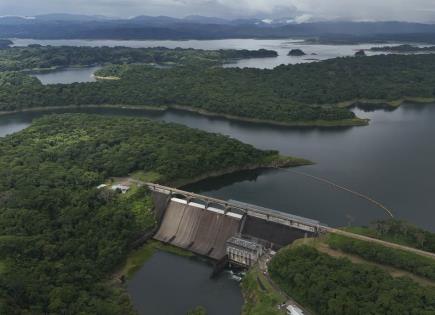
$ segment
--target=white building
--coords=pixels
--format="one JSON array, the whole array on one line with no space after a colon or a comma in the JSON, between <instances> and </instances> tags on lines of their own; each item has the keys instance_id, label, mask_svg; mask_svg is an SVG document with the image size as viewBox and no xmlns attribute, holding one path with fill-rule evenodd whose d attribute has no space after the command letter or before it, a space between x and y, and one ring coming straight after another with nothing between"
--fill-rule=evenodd
<instances>
[{"instance_id":1,"label":"white building","mask_svg":"<svg viewBox=\"0 0 435 315\"><path fill-rule=\"evenodd\" d=\"M112 185L111 188L113 191L119 191L124 194L130 189L130 187L126 185L120 184L116 184L118 185Z\"/></svg>"},{"instance_id":2,"label":"white building","mask_svg":"<svg viewBox=\"0 0 435 315\"><path fill-rule=\"evenodd\" d=\"M288 307L287 305L287 314L290 315L302 315L304 314L302 310L298 307L293 305L289 305Z\"/></svg>"}]
</instances>

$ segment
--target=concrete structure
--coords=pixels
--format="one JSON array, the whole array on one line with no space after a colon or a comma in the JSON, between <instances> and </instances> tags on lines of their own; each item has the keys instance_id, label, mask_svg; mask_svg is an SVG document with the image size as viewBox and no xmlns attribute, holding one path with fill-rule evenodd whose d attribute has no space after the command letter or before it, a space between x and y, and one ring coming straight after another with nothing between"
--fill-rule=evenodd
<instances>
[{"instance_id":1,"label":"concrete structure","mask_svg":"<svg viewBox=\"0 0 435 315\"><path fill-rule=\"evenodd\" d=\"M287 314L290 315L302 315L304 314L302 310L298 307L293 305L288 305L286 309L287 310Z\"/></svg>"},{"instance_id":2,"label":"concrete structure","mask_svg":"<svg viewBox=\"0 0 435 315\"><path fill-rule=\"evenodd\" d=\"M119 191L124 194L130 189L130 187L126 185L120 184L115 184L117 185L112 185L111 188L113 191Z\"/></svg>"},{"instance_id":3,"label":"concrete structure","mask_svg":"<svg viewBox=\"0 0 435 315\"><path fill-rule=\"evenodd\" d=\"M240 265L244 267L250 267L255 264L258 260L264 253L264 246L260 244L254 240L250 240L242 237L241 235L236 235L227 240L226 245L226 251L228 258L229 262Z\"/></svg>"},{"instance_id":4,"label":"concrete structure","mask_svg":"<svg viewBox=\"0 0 435 315\"><path fill-rule=\"evenodd\" d=\"M158 240L172 245L191 250L192 252L218 260L222 259L226 254L225 244L227 240L238 232L242 215L235 213L228 212L226 213L222 210L210 207L204 205L173 197L169 202L160 227L154 238Z\"/></svg>"},{"instance_id":5,"label":"concrete structure","mask_svg":"<svg viewBox=\"0 0 435 315\"><path fill-rule=\"evenodd\" d=\"M189 250L200 255L206 256L221 262L226 257L231 261L243 266L249 267L262 255L265 249L278 249L293 242L294 240L308 236L313 236L323 231L324 227L317 221L274 210L236 201L225 201L155 184L148 183L147 185L152 192L155 201L156 213L160 226L154 238L160 241Z\"/></svg>"}]
</instances>

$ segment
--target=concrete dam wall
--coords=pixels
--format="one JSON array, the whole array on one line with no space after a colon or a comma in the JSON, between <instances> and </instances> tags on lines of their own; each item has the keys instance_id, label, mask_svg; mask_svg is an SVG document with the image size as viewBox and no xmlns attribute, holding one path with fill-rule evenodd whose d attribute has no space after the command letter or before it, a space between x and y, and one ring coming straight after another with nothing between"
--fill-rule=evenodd
<instances>
[{"instance_id":1,"label":"concrete dam wall","mask_svg":"<svg viewBox=\"0 0 435 315\"><path fill-rule=\"evenodd\" d=\"M226 213L222 210L213 208L207 208L203 205L176 198L171 198L166 209L160 228L154 237L157 240L187 249L197 254L209 257L218 260L224 257L226 253L226 241L232 236L239 232L242 216L234 213Z\"/></svg>"},{"instance_id":2,"label":"concrete dam wall","mask_svg":"<svg viewBox=\"0 0 435 315\"><path fill-rule=\"evenodd\" d=\"M266 241L268 243L267 245L274 249L278 249L282 247L292 243L296 240L306 236L311 237L315 234L306 231L293 228L291 228L288 226L273 222L262 220L262 219L250 216L247 216L242 232L244 236L252 237Z\"/></svg>"}]
</instances>

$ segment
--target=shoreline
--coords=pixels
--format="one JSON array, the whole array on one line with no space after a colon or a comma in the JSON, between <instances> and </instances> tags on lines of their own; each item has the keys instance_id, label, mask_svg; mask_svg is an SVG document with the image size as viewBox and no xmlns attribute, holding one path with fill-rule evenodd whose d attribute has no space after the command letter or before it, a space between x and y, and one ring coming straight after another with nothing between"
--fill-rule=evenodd
<instances>
[{"instance_id":1,"label":"shoreline","mask_svg":"<svg viewBox=\"0 0 435 315\"><path fill-rule=\"evenodd\" d=\"M337 103L336 106L340 107L344 107L348 108L361 105L374 106L383 106L393 108L397 108L404 104L404 103L409 102L419 104L426 104L435 103L435 97L431 98L421 97L405 97L395 100L389 100L391 101L379 99L360 99L349 101L345 101Z\"/></svg>"},{"instance_id":2,"label":"shoreline","mask_svg":"<svg viewBox=\"0 0 435 315\"><path fill-rule=\"evenodd\" d=\"M165 112L172 109L199 114L208 117L212 117L223 118L234 121L271 125L271 126L292 127L323 127L327 128L342 127L367 126L369 123L369 119L358 118L352 119L327 121L323 120L311 121L304 121L284 122L262 119L250 118L220 113L216 113L187 106L173 105L169 106L129 105L116 105L110 104L94 105L72 105L50 106L27 108L5 111L0 111L0 116L29 112L41 112L53 110L84 109L88 108L125 109Z\"/></svg>"},{"instance_id":3,"label":"shoreline","mask_svg":"<svg viewBox=\"0 0 435 315\"><path fill-rule=\"evenodd\" d=\"M220 170L216 171L208 172L199 176L193 178L185 179L180 179L172 180L166 181L168 182L163 181L163 185L171 186L176 188L180 188L187 185L195 184L204 180L232 174L239 172L248 171L252 171L264 169L274 169L313 165L314 162L301 158L283 156L279 155L275 156L268 157L272 160L268 161L264 161L253 164L248 164L244 166L240 167L233 167Z\"/></svg>"}]
</instances>

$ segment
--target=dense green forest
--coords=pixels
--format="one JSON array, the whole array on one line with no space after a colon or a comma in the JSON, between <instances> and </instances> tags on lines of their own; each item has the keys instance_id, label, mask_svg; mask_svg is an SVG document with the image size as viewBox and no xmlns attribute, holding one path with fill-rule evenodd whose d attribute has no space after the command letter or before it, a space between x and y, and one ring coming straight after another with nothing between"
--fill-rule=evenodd
<instances>
[{"instance_id":1,"label":"dense green forest","mask_svg":"<svg viewBox=\"0 0 435 315\"><path fill-rule=\"evenodd\" d=\"M137 63L160 64L189 64L194 65L199 63L207 65L218 65L235 59L250 58L277 57L277 51L261 49L252 51L250 50L217 50L181 49L183 48L170 49L162 47L154 48L103 47L77 47L63 46L59 47L35 45L31 45L27 47L14 47L7 49L0 50L0 71L15 71L37 69L46 69L73 66L84 66L108 64L124 64Z\"/></svg>"},{"instance_id":2,"label":"dense green forest","mask_svg":"<svg viewBox=\"0 0 435 315\"><path fill-rule=\"evenodd\" d=\"M345 228L349 231L392 242L435 253L435 233L425 230L405 221L394 219L382 220L376 221L368 227L357 227Z\"/></svg>"},{"instance_id":3,"label":"dense green forest","mask_svg":"<svg viewBox=\"0 0 435 315\"><path fill-rule=\"evenodd\" d=\"M418 53L416 52L422 53L426 53L435 52L435 46L428 46L422 47L406 44L402 44L404 45L390 46L374 47L370 48L371 51L382 52L406 53Z\"/></svg>"},{"instance_id":4,"label":"dense green forest","mask_svg":"<svg viewBox=\"0 0 435 315\"><path fill-rule=\"evenodd\" d=\"M231 168L242 168L250 163L255 164L269 163L278 157L275 151L261 151L225 136L212 134L178 125L152 121L144 119L107 117L79 114L50 115L39 119L28 128L18 133L0 139L0 314L103 314L128 314L132 312L128 299L121 289L109 284L109 275L125 258L131 243L153 227L155 223L148 192L141 187L124 196L109 190L94 188L111 176L124 176L133 171L158 172L163 183L182 178L191 178L208 172Z\"/></svg>"},{"instance_id":5,"label":"dense green forest","mask_svg":"<svg viewBox=\"0 0 435 315\"><path fill-rule=\"evenodd\" d=\"M269 265L269 271L274 281L285 291L299 302L310 308L318 314L327 315L346 315L389 314L393 315L400 314L427 315L435 313L435 289L431 287L423 287L406 278L393 278L386 272L378 268L361 264L352 264L348 259L337 259L321 253L312 247L300 246L295 248L288 248L281 251L274 257Z\"/></svg>"},{"instance_id":6,"label":"dense green forest","mask_svg":"<svg viewBox=\"0 0 435 315\"><path fill-rule=\"evenodd\" d=\"M346 253L357 255L367 260L385 265L389 265L397 268L402 269L423 277L433 280L435 280L435 260L433 259L409 252L397 249L389 248L379 244L371 243L365 241L353 239L340 235L334 235L332 234L328 236L326 243L332 248L340 250Z\"/></svg>"},{"instance_id":7,"label":"dense green forest","mask_svg":"<svg viewBox=\"0 0 435 315\"><path fill-rule=\"evenodd\" d=\"M330 105L345 102L372 100L392 101L408 97L435 98L435 55L389 55L360 58L338 58L317 63L281 66L271 70L210 67L202 65L194 66L178 66L164 69L141 65L131 65L111 66L106 74L119 75L121 80L64 85L60 84L44 86L36 79L31 80L21 73L11 72L0 73L0 110L13 110L31 107L81 105L128 105L141 106L145 105L163 108L178 106L187 107L196 110L257 120L265 120L290 124L307 122L313 124L362 124L366 122L357 119L349 109Z\"/></svg>"}]
</instances>

